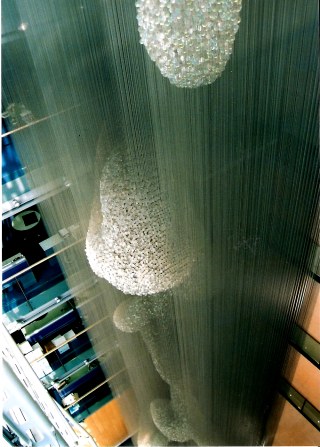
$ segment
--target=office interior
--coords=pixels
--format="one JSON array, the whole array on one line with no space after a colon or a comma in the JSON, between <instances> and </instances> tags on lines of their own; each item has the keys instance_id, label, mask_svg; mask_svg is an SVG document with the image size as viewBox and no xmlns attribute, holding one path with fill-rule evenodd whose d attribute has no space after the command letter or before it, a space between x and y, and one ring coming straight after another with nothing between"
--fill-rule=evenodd
<instances>
[{"instance_id":1,"label":"office interior","mask_svg":"<svg viewBox=\"0 0 320 447\"><path fill-rule=\"evenodd\" d=\"M320 445L320 407L320 322L318 192L318 36L317 1L298 0L242 1L241 18L229 62L219 78L211 84L192 89L175 87L164 77L139 40L136 3L132 0L59 0L55 2L2 0L2 327L4 375L3 400L3 438L6 446L64 446L175 445ZM103 266L108 238L123 241L118 259L130 258L124 272L133 271L132 284L143 285L148 273L135 275L135 253L141 249L143 259L163 258L162 283L173 265L173 286L143 294L128 292L110 278L120 277L130 290L130 275L113 274L109 263L102 276L89 258L90 232L105 244L94 246L94 258ZM152 253L139 246L141 214L147 221L145 233L152 232ZM99 204L102 210L109 199L101 230L93 227ZM124 213L116 207L128 191ZM132 224L122 226L122 217L132 213ZM166 255L167 248L174 247L172 259Z\"/></svg>"}]
</instances>

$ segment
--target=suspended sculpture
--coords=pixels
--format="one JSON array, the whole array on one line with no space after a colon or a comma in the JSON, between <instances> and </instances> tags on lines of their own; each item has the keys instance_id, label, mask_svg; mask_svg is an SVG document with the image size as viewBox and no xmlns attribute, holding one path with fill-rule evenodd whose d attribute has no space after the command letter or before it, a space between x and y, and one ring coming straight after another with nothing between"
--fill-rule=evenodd
<instances>
[{"instance_id":1,"label":"suspended sculpture","mask_svg":"<svg viewBox=\"0 0 320 447\"><path fill-rule=\"evenodd\" d=\"M124 293L133 295L116 309L114 316L115 326L122 331L131 333L139 331L151 356L155 371L170 388L170 399L157 399L151 402L149 409L154 426L147 431L147 443L143 424L138 436L140 445L168 445L172 441L184 442L190 440L200 445L208 443L199 430L186 417L186 404L178 370L172 360L178 358L177 345L167 346L167 337L172 339L174 331L174 322L168 308L169 302L172 298L171 290L178 285L189 275L191 268L191 258L186 235L181 235L181 241L176 238L173 245L170 235L170 210L160 192L159 181L155 169L144 170L136 166L134 158L126 152L122 155L118 152L107 157L100 175L98 198L93 202L86 242L86 253L92 270Z\"/></svg>"},{"instance_id":2,"label":"suspended sculpture","mask_svg":"<svg viewBox=\"0 0 320 447\"><path fill-rule=\"evenodd\" d=\"M142 414L138 436L138 446L169 445L173 442L211 445L212 441L196 398L190 391L186 396L179 364L174 363L179 357L178 342L174 341L176 323L172 312L169 308L173 297L172 290L187 278L191 269L191 258L186 235L180 235L180 239L171 237L171 219L170 208L161 192L156 166L141 167L141 159L138 167L132 154L116 152L107 158L101 171L99 186L99 197L94 201L87 234L86 251L92 270L98 275L126 294L133 295L118 306L113 317L114 324L119 330L129 333L139 332L150 355L156 372L169 387L169 397L152 399L149 404L150 428ZM233 42L238 28L241 0L207 1L181 0L137 0L139 30L142 42L164 76L178 87L195 87L211 83L221 75L232 52ZM192 416L190 417L190 401L192 405Z\"/></svg>"},{"instance_id":3,"label":"suspended sculpture","mask_svg":"<svg viewBox=\"0 0 320 447\"><path fill-rule=\"evenodd\" d=\"M145 47L151 59L155 62L163 76L168 78L170 82L178 87L184 87L193 88L212 83L221 75L232 53L235 38L239 25L240 20L241 0L137 0L136 5L138 11L137 16L141 42Z\"/></svg>"}]
</instances>

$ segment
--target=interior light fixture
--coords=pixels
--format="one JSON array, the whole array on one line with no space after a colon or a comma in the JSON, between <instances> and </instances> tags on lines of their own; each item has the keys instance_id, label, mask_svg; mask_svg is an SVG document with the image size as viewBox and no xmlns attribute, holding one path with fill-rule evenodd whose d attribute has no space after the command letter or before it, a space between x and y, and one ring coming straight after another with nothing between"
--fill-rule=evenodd
<instances>
[{"instance_id":1,"label":"interior light fixture","mask_svg":"<svg viewBox=\"0 0 320 447\"><path fill-rule=\"evenodd\" d=\"M23 22L19 25L18 30L21 31L26 31L28 27L28 23L24 22Z\"/></svg>"}]
</instances>

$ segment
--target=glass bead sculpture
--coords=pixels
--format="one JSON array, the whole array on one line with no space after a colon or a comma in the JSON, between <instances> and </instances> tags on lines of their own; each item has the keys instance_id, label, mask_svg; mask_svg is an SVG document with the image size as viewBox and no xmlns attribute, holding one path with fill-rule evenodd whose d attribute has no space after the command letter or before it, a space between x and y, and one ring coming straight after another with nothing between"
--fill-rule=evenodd
<instances>
[{"instance_id":1,"label":"glass bead sculpture","mask_svg":"<svg viewBox=\"0 0 320 447\"><path fill-rule=\"evenodd\" d=\"M194 88L214 82L223 72L232 52L235 38L239 25L240 20L241 0L136 0L138 26L140 37L140 41L145 47L151 59L155 62L163 76L168 78L170 82L178 87Z\"/></svg>"}]
</instances>

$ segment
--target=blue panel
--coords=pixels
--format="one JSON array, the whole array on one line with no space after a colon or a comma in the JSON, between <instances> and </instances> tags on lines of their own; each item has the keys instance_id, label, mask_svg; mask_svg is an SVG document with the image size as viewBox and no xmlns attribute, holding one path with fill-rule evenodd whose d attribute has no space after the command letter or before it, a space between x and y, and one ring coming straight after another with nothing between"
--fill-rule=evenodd
<instances>
[{"instance_id":1,"label":"blue panel","mask_svg":"<svg viewBox=\"0 0 320 447\"><path fill-rule=\"evenodd\" d=\"M2 139L2 185L10 181L20 177L24 175L24 171L23 171L21 163L14 147L12 140L10 136L7 136ZM3 123L2 126L2 133L6 133L8 131Z\"/></svg>"},{"instance_id":2,"label":"blue panel","mask_svg":"<svg viewBox=\"0 0 320 447\"><path fill-rule=\"evenodd\" d=\"M80 390L84 391L85 388L88 388L88 391L96 386L104 380L106 379L100 367L99 367L89 371L86 374L63 388L59 393L62 399L71 393Z\"/></svg>"},{"instance_id":3,"label":"blue panel","mask_svg":"<svg viewBox=\"0 0 320 447\"><path fill-rule=\"evenodd\" d=\"M29 267L29 265L27 261L24 257L17 257L17 261L12 262L4 269L3 270L2 275L2 279L3 281L12 276Z\"/></svg>"},{"instance_id":4,"label":"blue panel","mask_svg":"<svg viewBox=\"0 0 320 447\"><path fill-rule=\"evenodd\" d=\"M26 337L28 341L32 344L53 338L55 336L66 331L68 327L72 327L79 319L79 315L76 310L71 312L65 315L54 321L38 331L34 333L29 337Z\"/></svg>"}]
</instances>

